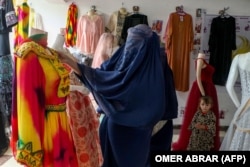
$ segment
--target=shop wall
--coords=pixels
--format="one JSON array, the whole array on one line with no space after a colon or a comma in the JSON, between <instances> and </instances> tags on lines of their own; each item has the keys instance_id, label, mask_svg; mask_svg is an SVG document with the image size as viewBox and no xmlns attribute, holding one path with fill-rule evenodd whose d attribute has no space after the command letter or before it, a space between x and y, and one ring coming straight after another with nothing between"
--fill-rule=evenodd
<instances>
[{"instance_id":1,"label":"shop wall","mask_svg":"<svg viewBox=\"0 0 250 167\"><path fill-rule=\"evenodd\" d=\"M148 16L149 25L151 26L154 20L162 20L163 22L162 30L160 34L163 42L164 42L163 38L169 14L175 11L175 7L178 6L183 5L184 11L190 14L195 18L196 10L198 8L206 9L207 14L218 14L219 10L229 7L227 13L231 15L250 16L250 0L69 0L66 2L63 0L28 0L28 4L38 13L42 15L44 25L44 29L48 32L49 36L48 42L51 47L54 41L56 36L59 32L61 27L65 27L66 24L67 12L69 5L74 2L78 7L79 12L79 16L86 14L92 5L95 5L98 12L103 14L104 18L105 24L107 24L110 15L115 11L124 6L128 11L132 12L132 6L140 6L140 13L144 14ZM226 126L229 124L236 109L228 95L224 86L217 86L217 91L219 100L220 110L224 111L226 115L220 122L222 126ZM178 125L182 123L182 110L184 110L187 97L190 92L177 92L178 99L179 105L179 118L175 120L174 124ZM190 87L195 78L194 63L193 59L197 56L190 54Z\"/></svg>"}]
</instances>

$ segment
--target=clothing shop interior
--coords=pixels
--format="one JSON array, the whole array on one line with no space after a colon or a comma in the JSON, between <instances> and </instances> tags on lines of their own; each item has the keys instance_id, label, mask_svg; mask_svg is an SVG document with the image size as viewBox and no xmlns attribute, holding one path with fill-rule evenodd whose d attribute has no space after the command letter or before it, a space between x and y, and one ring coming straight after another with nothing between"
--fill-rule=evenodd
<instances>
[{"instance_id":1,"label":"clothing shop interior","mask_svg":"<svg viewBox=\"0 0 250 167\"><path fill-rule=\"evenodd\" d=\"M165 0L161 1L151 0L146 1L114 0L0 0L1 16L0 27L0 167L153 167L150 157L162 151L166 154L176 151L250 151L250 0Z\"/></svg>"}]
</instances>

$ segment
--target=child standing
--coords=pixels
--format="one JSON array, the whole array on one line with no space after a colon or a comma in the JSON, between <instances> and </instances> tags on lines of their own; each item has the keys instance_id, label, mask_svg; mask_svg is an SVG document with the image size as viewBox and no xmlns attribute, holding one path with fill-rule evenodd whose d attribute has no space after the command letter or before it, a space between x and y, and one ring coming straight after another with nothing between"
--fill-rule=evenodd
<instances>
[{"instance_id":1,"label":"child standing","mask_svg":"<svg viewBox=\"0 0 250 167\"><path fill-rule=\"evenodd\" d=\"M211 110L213 103L213 99L209 96L202 96L199 101L198 111L195 114L189 127L189 128L192 132L190 137L189 142L187 149L189 151L210 151L210 149L214 147L214 138L216 130L216 119L215 115Z\"/></svg>"}]
</instances>

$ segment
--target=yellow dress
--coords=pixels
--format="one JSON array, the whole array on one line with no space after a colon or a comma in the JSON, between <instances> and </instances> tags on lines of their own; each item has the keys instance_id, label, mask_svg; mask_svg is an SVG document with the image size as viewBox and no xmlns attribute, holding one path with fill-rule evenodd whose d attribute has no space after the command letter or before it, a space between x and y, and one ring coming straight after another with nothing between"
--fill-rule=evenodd
<instances>
[{"instance_id":1,"label":"yellow dress","mask_svg":"<svg viewBox=\"0 0 250 167\"><path fill-rule=\"evenodd\" d=\"M19 162L29 167L78 167L76 156L75 149L67 116L66 109L66 100L69 93L69 71L61 64L57 58L57 54L54 50L46 48L32 41L29 41L22 44L16 49L15 60L14 83L16 83L13 88L13 102L12 129L12 146L15 159Z\"/></svg>"}]
</instances>

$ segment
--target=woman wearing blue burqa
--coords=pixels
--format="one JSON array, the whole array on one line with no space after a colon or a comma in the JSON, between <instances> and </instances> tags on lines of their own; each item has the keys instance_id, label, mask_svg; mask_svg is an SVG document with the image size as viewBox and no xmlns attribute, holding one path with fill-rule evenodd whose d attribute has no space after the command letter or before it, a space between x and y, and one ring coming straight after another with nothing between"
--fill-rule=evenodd
<instances>
[{"instance_id":1,"label":"woman wearing blue burqa","mask_svg":"<svg viewBox=\"0 0 250 167\"><path fill-rule=\"evenodd\" d=\"M128 36L125 44L118 49L111 58L103 63L100 68L93 69L93 68L77 63L73 56L62 51L59 51L61 61L69 65L75 72L78 77L89 89L92 93L99 107L98 112L104 113L104 117L101 123L99 131L102 150L104 161L102 167L150 167L150 154L156 151L170 151L173 132L173 126L172 119L177 117L177 101L172 76L172 72L168 66L164 49L160 49L160 41L158 35L151 30L147 25L138 25L128 30Z\"/></svg>"}]
</instances>

